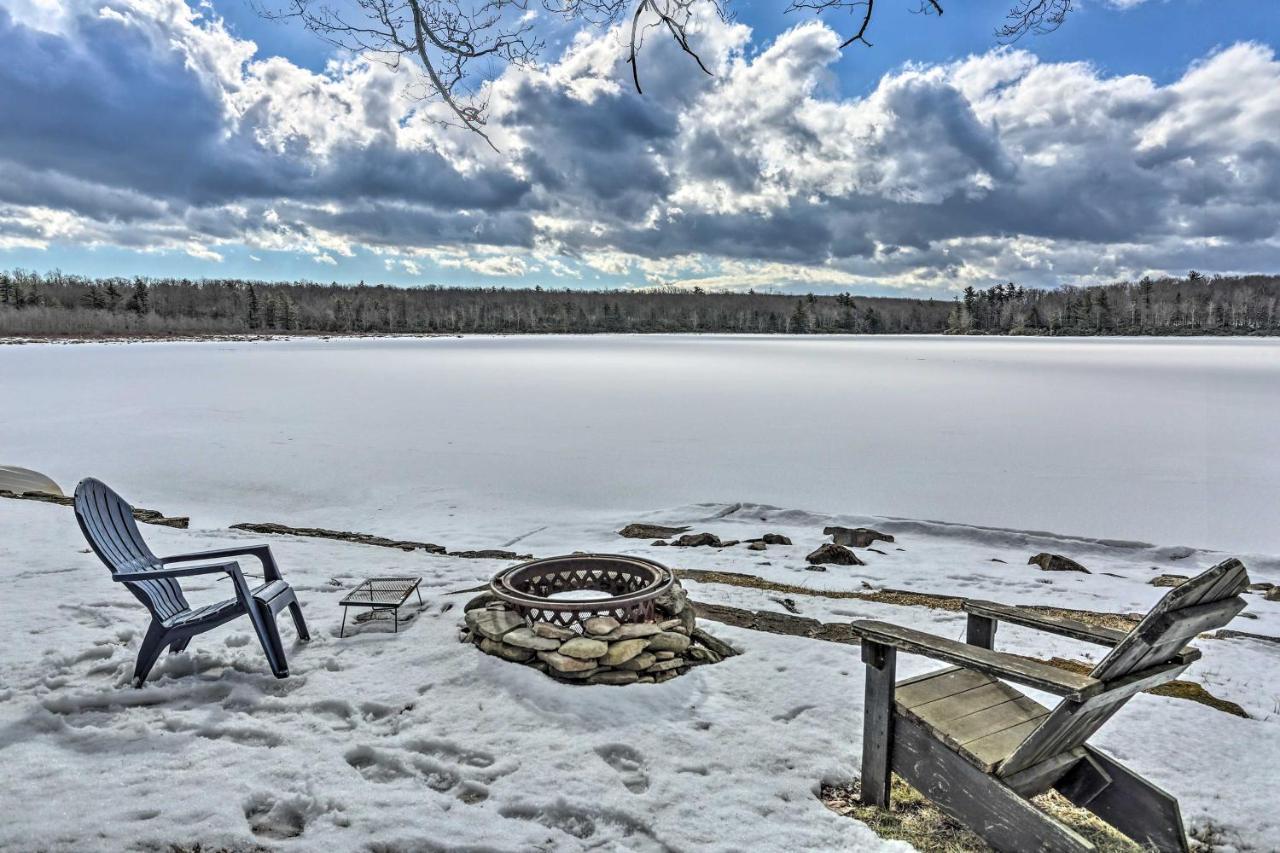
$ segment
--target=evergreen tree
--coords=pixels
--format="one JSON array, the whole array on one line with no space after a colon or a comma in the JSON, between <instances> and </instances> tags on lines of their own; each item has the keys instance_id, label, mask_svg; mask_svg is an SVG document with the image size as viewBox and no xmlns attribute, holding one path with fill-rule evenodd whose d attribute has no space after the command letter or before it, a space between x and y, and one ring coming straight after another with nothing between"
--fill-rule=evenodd
<instances>
[{"instance_id":1,"label":"evergreen tree","mask_svg":"<svg viewBox=\"0 0 1280 853\"><path fill-rule=\"evenodd\" d=\"M150 296L147 283L142 278L135 278L132 293L127 305L128 309L139 315L144 315L150 312Z\"/></svg>"}]
</instances>

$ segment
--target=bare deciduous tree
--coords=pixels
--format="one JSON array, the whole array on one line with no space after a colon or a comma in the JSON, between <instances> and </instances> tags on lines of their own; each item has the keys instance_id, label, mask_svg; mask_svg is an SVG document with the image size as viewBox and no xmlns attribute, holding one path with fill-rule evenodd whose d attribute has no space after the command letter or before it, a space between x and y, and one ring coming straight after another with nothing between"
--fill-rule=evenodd
<instances>
[{"instance_id":1,"label":"bare deciduous tree","mask_svg":"<svg viewBox=\"0 0 1280 853\"><path fill-rule=\"evenodd\" d=\"M281 0L283 7L258 6L264 16L275 19L295 19L331 44L396 66L407 58L421 70L426 98L439 98L462 126L484 137L485 107L482 83L504 64L524 65L535 61L544 46L533 29L528 0ZM647 35L654 31L672 39L704 73L710 74L689 37L696 13L706 10L726 19L725 0L540 0L542 7L555 15L606 27L630 18L627 54L637 92L641 91L639 55ZM1059 27L1072 8L1072 0L1018 0L996 35L1009 42L1027 33L1045 33ZM878 0L789 0L787 11L850 11L858 27L841 45L842 49L856 42L871 46L868 36ZM943 15L943 0L919 0L921 14Z\"/></svg>"}]
</instances>

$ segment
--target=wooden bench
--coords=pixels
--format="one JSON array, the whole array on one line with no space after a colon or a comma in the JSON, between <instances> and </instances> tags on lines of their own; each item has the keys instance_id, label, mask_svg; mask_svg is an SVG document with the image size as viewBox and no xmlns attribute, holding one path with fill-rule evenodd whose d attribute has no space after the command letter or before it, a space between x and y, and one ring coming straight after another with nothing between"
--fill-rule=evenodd
<instances>
[{"instance_id":1,"label":"wooden bench","mask_svg":"<svg viewBox=\"0 0 1280 853\"><path fill-rule=\"evenodd\" d=\"M878 621L856 621L852 626L862 639L862 657L867 666L861 787L863 803L889 807L891 774L896 773L954 818L969 826L998 851L1074 853L1095 850L1092 844L1029 802L1031 798L1052 788L1142 845L1161 851L1189 851L1176 799L1087 743L1089 738L1136 693L1173 680L1201 654L1185 644L1200 633L1225 626L1246 605L1240 595L1250 583L1244 565L1232 558L1172 589L1130 633L1105 629L1027 609L980 601L967 601L967 642L962 643ZM998 623L1007 622L1104 646L1111 650L1087 676L1032 659L993 650ZM897 651L933 657L952 666L899 682L895 680ZM1023 685L1061 697L1052 709L1034 700L1006 682Z\"/></svg>"}]
</instances>

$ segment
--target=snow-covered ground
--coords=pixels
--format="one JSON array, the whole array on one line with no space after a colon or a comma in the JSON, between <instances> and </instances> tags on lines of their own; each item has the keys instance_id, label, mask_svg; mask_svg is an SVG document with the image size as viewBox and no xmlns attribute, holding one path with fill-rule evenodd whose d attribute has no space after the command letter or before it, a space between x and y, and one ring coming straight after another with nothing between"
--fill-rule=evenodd
<instances>
[{"instance_id":1,"label":"snow-covered ground","mask_svg":"<svg viewBox=\"0 0 1280 853\"><path fill-rule=\"evenodd\" d=\"M457 642L458 611L468 596L447 594L482 582L503 564L317 540L275 536L270 543L306 610L314 641L291 646L292 628L283 620L292 676L273 680L246 623L235 622L195 639L187 652L163 658L144 690L127 684L147 614L86 550L70 510L52 505L0 500L0 568L4 572L3 645L0 649L0 766L5 767L0 845L4 850L162 850L175 843L210 848L347 851L907 850L824 808L814 794L822 781L854 778L859 761L863 674L857 647L704 624L745 653L660 685L570 687ZM1193 573L1220 560L1222 554L863 517L829 517L756 505L703 504L638 515L531 515L508 519L532 531L517 547L540 556L582 549L644 554L679 567L743 572L816 589L894 588L1109 611L1144 610L1164 592L1146 583L1158 572ZM1252 640L1201 640L1204 656L1186 675L1251 714L1247 721L1186 700L1138 695L1094 741L1175 794L1193 831L1213 822L1238 849L1280 849L1274 785L1280 761L1280 646ZM366 575L420 574L426 609L396 635L376 624L338 639L340 592ZM657 548L613 533L636 520L690 524L730 539L780 531L796 543L765 551ZM963 619L939 610L796 595L802 615L830 621L878 617L959 638ZM803 559L829 523L871 524L898 537L882 554L860 551L868 566L809 573ZM262 539L211 526L185 531L143 526L157 553L177 553ZM1030 654L1087 659L1094 650L1076 642L1005 627L998 646ZM773 592L689 582L693 599L779 611ZM1280 604L1250 595L1250 606L1233 627L1259 634L1280 635ZM1042 549L1067 554L1090 566L1094 574L1048 574L1024 563ZM183 582L196 603L227 596L226 584L204 577ZM1245 555L1254 580L1280 581L1280 560ZM899 666L904 676L930 667L922 658L904 657ZM147 488L125 491L140 504L161 504ZM467 538L479 542L490 532L482 518ZM282 504L272 516L293 522L294 507Z\"/></svg>"},{"instance_id":2,"label":"snow-covered ground","mask_svg":"<svg viewBox=\"0 0 1280 853\"><path fill-rule=\"evenodd\" d=\"M1280 552L1280 430L1280 340L1048 339L891 337L582 336L0 346L0 462L41 470L68 488L87 473L207 524L275 520L405 536L427 531L451 547L488 547L526 532L523 519L580 518L589 513L625 514L701 501L751 501L830 512L861 512L1234 550Z\"/></svg>"}]
</instances>

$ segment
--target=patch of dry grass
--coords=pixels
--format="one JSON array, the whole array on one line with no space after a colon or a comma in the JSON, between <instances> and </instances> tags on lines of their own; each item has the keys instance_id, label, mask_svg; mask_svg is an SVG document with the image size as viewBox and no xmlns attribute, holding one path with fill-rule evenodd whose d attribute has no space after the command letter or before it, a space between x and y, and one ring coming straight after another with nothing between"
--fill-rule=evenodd
<instances>
[{"instance_id":1,"label":"patch of dry grass","mask_svg":"<svg viewBox=\"0 0 1280 853\"><path fill-rule=\"evenodd\" d=\"M988 853L992 849L978 835L945 814L926 798L895 775L892 784L892 807L888 810L859 803L859 783L837 786L823 786L820 797L823 803L838 814L855 818L865 823L882 838L907 842L923 853ZM1099 853L1143 853L1143 848L1085 810L1075 806L1052 790L1031 800L1035 805L1094 844Z\"/></svg>"}]
</instances>

